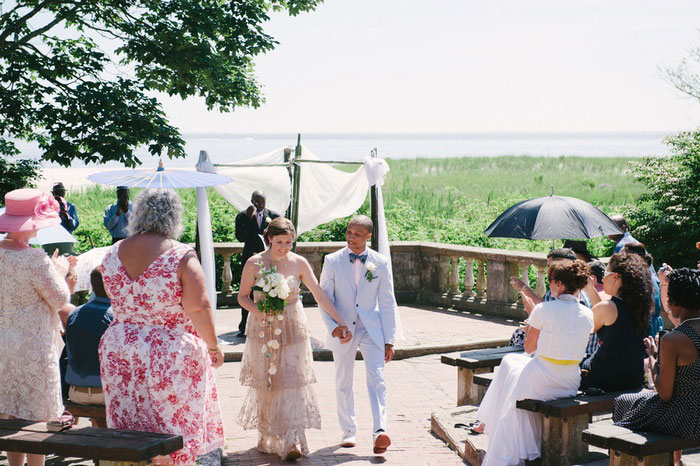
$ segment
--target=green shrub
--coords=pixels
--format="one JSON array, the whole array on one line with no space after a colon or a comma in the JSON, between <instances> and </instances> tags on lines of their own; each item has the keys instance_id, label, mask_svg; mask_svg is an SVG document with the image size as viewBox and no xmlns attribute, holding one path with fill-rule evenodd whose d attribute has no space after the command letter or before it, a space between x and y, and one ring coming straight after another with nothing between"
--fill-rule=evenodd
<instances>
[{"instance_id":1,"label":"green shrub","mask_svg":"<svg viewBox=\"0 0 700 466\"><path fill-rule=\"evenodd\" d=\"M671 147L673 155L669 157L655 157L631 164L634 177L647 186L648 192L641 195L638 203L630 208L627 215L633 236L644 243L654 257L657 265L666 262L674 267L685 266L695 267L700 255L695 246L700 239L700 132L684 132L668 138L664 141Z\"/></svg>"}]
</instances>

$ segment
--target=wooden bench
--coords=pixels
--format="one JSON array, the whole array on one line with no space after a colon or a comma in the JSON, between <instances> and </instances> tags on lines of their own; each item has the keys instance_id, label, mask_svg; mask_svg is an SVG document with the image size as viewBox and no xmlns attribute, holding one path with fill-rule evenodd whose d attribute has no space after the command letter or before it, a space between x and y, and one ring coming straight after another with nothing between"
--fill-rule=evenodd
<instances>
[{"instance_id":1,"label":"wooden bench","mask_svg":"<svg viewBox=\"0 0 700 466\"><path fill-rule=\"evenodd\" d=\"M445 364L457 367L457 381L458 385L457 394L457 405L460 406L469 404L474 405L478 405L483 398L485 391L485 387L474 383L474 375L479 374L488 373L493 371L493 367L500 365L502 358L508 354L525 352L521 347L506 346L504 347L482 349L444 355L441 358L441 362Z\"/></svg>"},{"instance_id":2,"label":"wooden bench","mask_svg":"<svg viewBox=\"0 0 700 466\"><path fill-rule=\"evenodd\" d=\"M673 463L673 451L691 448L700 447L700 440L684 439L663 434L648 432L635 432L625 428L612 425L595 425L582 432L583 441L591 445L608 449L610 458L610 466L617 466L636 465L643 466L667 466Z\"/></svg>"},{"instance_id":3,"label":"wooden bench","mask_svg":"<svg viewBox=\"0 0 700 466\"><path fill-rule=\"evenodd\" d=\"M91 459L104 466L146 465L153 457L169 454L183 448L183 438L177 435L95 428L91 427L73 428L60 432L49 432L46 427L46 423L35 423L31 421L15 420L0 420L0 450L24 452L34 454L54 454L66 457L74 457Z\"/></svg>"},{"instance_id":4,"label":"wooden bench","mask_svg":"<svg viewBox=\"0 0 700 466\"><path fill-rule=\"evenodd\" d=\"M546 401L528 399L516 401L517 408L544 414L542 434L541 459L543 465L566 465L577 464L585 461L588 454L588 445L582 441L582 432L587 429L594 413L612 411L615 397L627 392L607 392L603 395L595 396L579 395L572 397Z\"/></svg>"},{"instance_id":5,"label":"wooden bench","mask_svg":"<svg viewBox=\"0 0 700 466\"><path fill-rule=\"evenodd\" d=\"M495 372L488 372L490 373L475 374L473 377L473 383L478 386L488 388L495 377Z\"/></svg>"},{"instance_id":6,"label":"wooden bench","mask_svg":"<svg viewBox=\"0 0 700 466\"><path fill-rule=\"evenodd\" d=\"M105 405L87 405L74 403L68 400L64 400L64 405L65 409L69 412L75 417L87 417L95 419L106 419Z\"/></svg>"}]
</instances>

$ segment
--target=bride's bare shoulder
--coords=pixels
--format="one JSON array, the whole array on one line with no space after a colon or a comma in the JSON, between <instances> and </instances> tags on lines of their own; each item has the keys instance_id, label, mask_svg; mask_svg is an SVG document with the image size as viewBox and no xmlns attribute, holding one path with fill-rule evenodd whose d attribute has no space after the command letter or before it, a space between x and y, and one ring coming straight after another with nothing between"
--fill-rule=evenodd
<instances>
[{"instance_id":1,"label":"bride's bare shoulder","mask_svg":"<svg viewBox=\"0 0 700 466\"><path fill-rule=\"evenodd\" d=\"M291 260L293 262L297 264L308 264L308 262L306 258L298 254L289 251L288 256Z\"/></svg>"}]
</instances>

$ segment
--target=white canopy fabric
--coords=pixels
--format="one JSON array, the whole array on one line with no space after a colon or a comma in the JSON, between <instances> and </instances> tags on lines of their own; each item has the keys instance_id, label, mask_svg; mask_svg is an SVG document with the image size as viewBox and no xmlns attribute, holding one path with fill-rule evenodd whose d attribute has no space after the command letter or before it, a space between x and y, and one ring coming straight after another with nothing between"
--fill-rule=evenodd
<instances>
[{"instance_id":1,"label":"white canopy fabric","mask_svg":"<svg viewBox=\"0 0 700 466\"><path fill-rule=\"evenodd\" d=\"M200 151L199 160L196 170L212 173L217 173L227 176L234 181L224 185L218 185L213 188L239 211L245 211L251 204L251 195L254 190L262 190L266 195L266 203L268 208L282 215L286 212L290 202L291 194L291 185L287 169L283 167L215 167L206 151ZM273 164L284 163L284 148L280 148L274 151L255 157L238 162L237 165L246 164Z\"/></svg>"},{"instance_id":2,"label":"white canopy fabric","mask_svg":"<svg viewBox=\"0 0 700 466\"><path fill-rule=\"evenodd\" d=\"M358 210L364 202L371 186L377 185L378 207L378 252L388 257L391 265L391 260L381 188L385 174L389 172L388 164L383 159L367 157L362 165L354 172L346 172L332 167L326 164L302 163L300 173L298 234L311 230L317 226L339 218L347 217ZM245 210L250 204L250 198L253 191L258 190L265 192L267 201L267 207L283 215L289 206L291 195L291 184L288 171L283 167L215 167L205 151L201 151L197 170L213 173L218 173L229 177L233 180L230 184L213 186L215 190L240 211ZM244 165L277 164L284 163L284 147L274 151L238 162L236 165ZM397 312L396 319L396 340L405 340L400 317ZM317 156L302 144L302 160L321 160Z\"/></svg>"}]
</instances>

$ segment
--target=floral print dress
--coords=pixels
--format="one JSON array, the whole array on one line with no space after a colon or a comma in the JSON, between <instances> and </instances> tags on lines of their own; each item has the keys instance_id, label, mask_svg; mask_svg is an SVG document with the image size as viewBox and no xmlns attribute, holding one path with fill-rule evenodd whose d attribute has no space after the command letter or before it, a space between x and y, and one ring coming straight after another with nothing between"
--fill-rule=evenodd
<instances>
[{"instance_id":1,"label":"floral print dress","mask_svg":"<svg viewBox=\"0 0 700 466\"><path fill-rule=\"evenodd\" d=\"M106 403L107 425L111 428L175 434L183 436L184 448L170 455L175 464L195 465L196 458L224 445L223 424L216 390L214 374L206 344L197 334L182 306L182 288L178 278L178 266L191 247L180 244L164 252L139 276L132 281L118 257L120 242L114 245L105 257L102 266L105 287L111 297L114 320L102 338L99 349L102 382Z\"/></svg>"}]
</instances>

